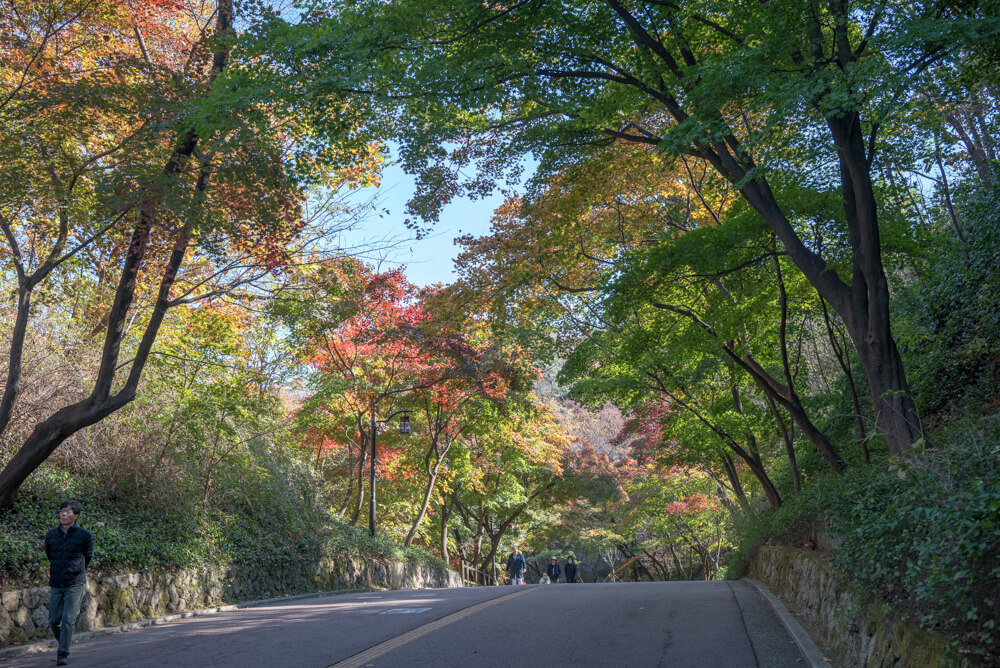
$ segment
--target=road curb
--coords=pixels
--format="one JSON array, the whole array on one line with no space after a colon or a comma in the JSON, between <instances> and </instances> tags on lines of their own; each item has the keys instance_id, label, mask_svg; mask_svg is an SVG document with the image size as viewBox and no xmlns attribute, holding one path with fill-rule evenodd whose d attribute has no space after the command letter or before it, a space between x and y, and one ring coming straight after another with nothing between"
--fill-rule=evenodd
<instances>
[{"instance_id":1,"label":"road curb","mask_svg":"<svg viewBox=\"0 0 1000 668\"><path fill-rule=\"evenodd\" d=\"M376 591L386 591L386 588L358 588L332 590L249 601L200 609L198 610L181 612L111 627L104 628L74 634L73 642L133 631L178 620L204 616L285 601ZM0 649L0 661L15 657L57 648L58 640L52 639Z\"/></svg>"},{"instance_id":2,"label":"road curb","mask_svg":"<svg viewBox=\"0 0 1000 668\"><path fill-rule=\"evenodd\" d=\"M832 664L827 660L825 660L821 651L800 623L781 601L775 596L762 584L753 579L745 578L743 580L754 586L770 605L781 622L792 637L804 658L812 668L829 668Z\"/></svg>"}]
</instances>

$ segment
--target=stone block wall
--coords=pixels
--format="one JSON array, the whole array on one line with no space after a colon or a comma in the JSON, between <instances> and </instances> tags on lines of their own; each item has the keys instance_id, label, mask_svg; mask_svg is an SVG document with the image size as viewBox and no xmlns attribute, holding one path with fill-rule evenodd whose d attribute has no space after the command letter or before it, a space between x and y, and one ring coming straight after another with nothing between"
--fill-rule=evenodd
<instances>
[{"instance_id":1,"label":"stone block wall","mask_svg":"<svg viewBox=\"0 0 1000 668\"><path fill-rule=\"evenodd\" d=\"M962 660L950 664L945 639L895 615L887 604L867 598L850 583L838 575L819 553L800 549L761 545L750 563L748 575L764 584L784 601L786 605L819 632L824 643L832 650L839 666L874 668L925 668L944 665L967 666L974 665Z\"/></svg>"},{"instance_id":2,"label":"stone block wall","mask_svg":"<svg viewBox=\"0 0 1000 668\"><path fill-rule=\"evenodd\" d=\"M349 588L382 588L462 587L461 579L456 573L415 564L344 558L292 565L274 569L235 567L209 567L171 571L137 573L99 577L88 577L87 590L76 626L76 631L87 631L200 608L302 592ZM49 587L33 588L0 592L0 647L51 637L48 627Z\"/></svg>"}]
</instances>

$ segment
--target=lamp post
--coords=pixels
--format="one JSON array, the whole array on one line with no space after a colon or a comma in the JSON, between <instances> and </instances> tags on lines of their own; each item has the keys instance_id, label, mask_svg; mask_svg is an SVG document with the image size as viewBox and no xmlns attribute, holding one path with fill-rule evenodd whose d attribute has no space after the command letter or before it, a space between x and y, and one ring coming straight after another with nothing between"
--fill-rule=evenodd
<instances>
[{"instance_id":1,"label":"lamp post","mask_svg":"<svg viewBox=\"0 0 1000 668\"><path fill-rule=\"evenodd\" d=\"M410 423L408 414L412 409L403 409L393 413L383 420L376 420L376 404L373 400L371 407L371 452L370 475L369 521L370 535L375 537L376 515L376 459L377 451L376 436L378 423L387 423L395 416L403 414L400 425L400 434L410 434Z\"/></svg>"}]
</instances>

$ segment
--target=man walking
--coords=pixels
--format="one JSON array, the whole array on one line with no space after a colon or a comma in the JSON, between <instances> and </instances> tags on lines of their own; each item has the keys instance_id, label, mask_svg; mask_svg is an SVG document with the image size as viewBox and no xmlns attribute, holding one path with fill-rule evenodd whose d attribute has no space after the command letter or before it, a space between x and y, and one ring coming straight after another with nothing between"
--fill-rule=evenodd
<instances>
[{"instance_id":1,"label":"man walking","mask_svg":"<svg viewBox=\"0 0 1000 668\"><path fill-rule=\"evenodd\" d=\"M571 554L567 559L564 570L566 582L569 583L573 583L577 581L577 567L574 560L574 558Z\"/></svg>"},{"instance_id":2,"label":"man walking","mask_svg":"<svg viewBox=\"0 0 1000 668\"><path fill-rule=\"evenodd\" d=\"M48 532L45 537L45 551L50 563L50 582L49 621L52 632L58 640L57 665L67 665L70 645L76 621L86 589L86 570L93 556L93 538L90 532L75 525L82 511L82 506L76 501L65 501L59 509L59 525Z\"/></svg>"},{"instance_id":3,"label":"man walking","mask_svg":"<svg viewBox=\"0 0 1000 668\"><path fill-rule=\"evenodd\" d=\"M508 557L506 570L510 575L512 585L524 585L524 576L527 566L524 556L518 550L517 546L513 546L512 554Z\"/></svg>"},{"instance_id":4,"label":"man walking","mask_svg":"<svg viewBox=\"0 0 1000 668\"><path fill-rule=\"evenodd\" d=\"M554 555L550 557L550 562L545 573L548 575L550 582L557 583L561 574L561 569L557 561L557 557Z\"/></svg>"}]
</instances>

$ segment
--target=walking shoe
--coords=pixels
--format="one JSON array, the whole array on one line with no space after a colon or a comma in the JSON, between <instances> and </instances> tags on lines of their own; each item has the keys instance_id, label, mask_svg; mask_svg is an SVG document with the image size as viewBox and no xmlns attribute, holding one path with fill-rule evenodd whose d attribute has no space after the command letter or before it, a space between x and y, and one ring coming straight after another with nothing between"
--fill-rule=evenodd
<instances>
[{"instance_id":1,"label":"walking shoe","mask_svg":"<svg viewBox=\"0 0 1000 668\"><path fill-rule=\"evenodd\" d=\"M58 657L56 663L57 666L63 666L68 665L68 658L66 657Z\"/></svg>"}]
</instances>

